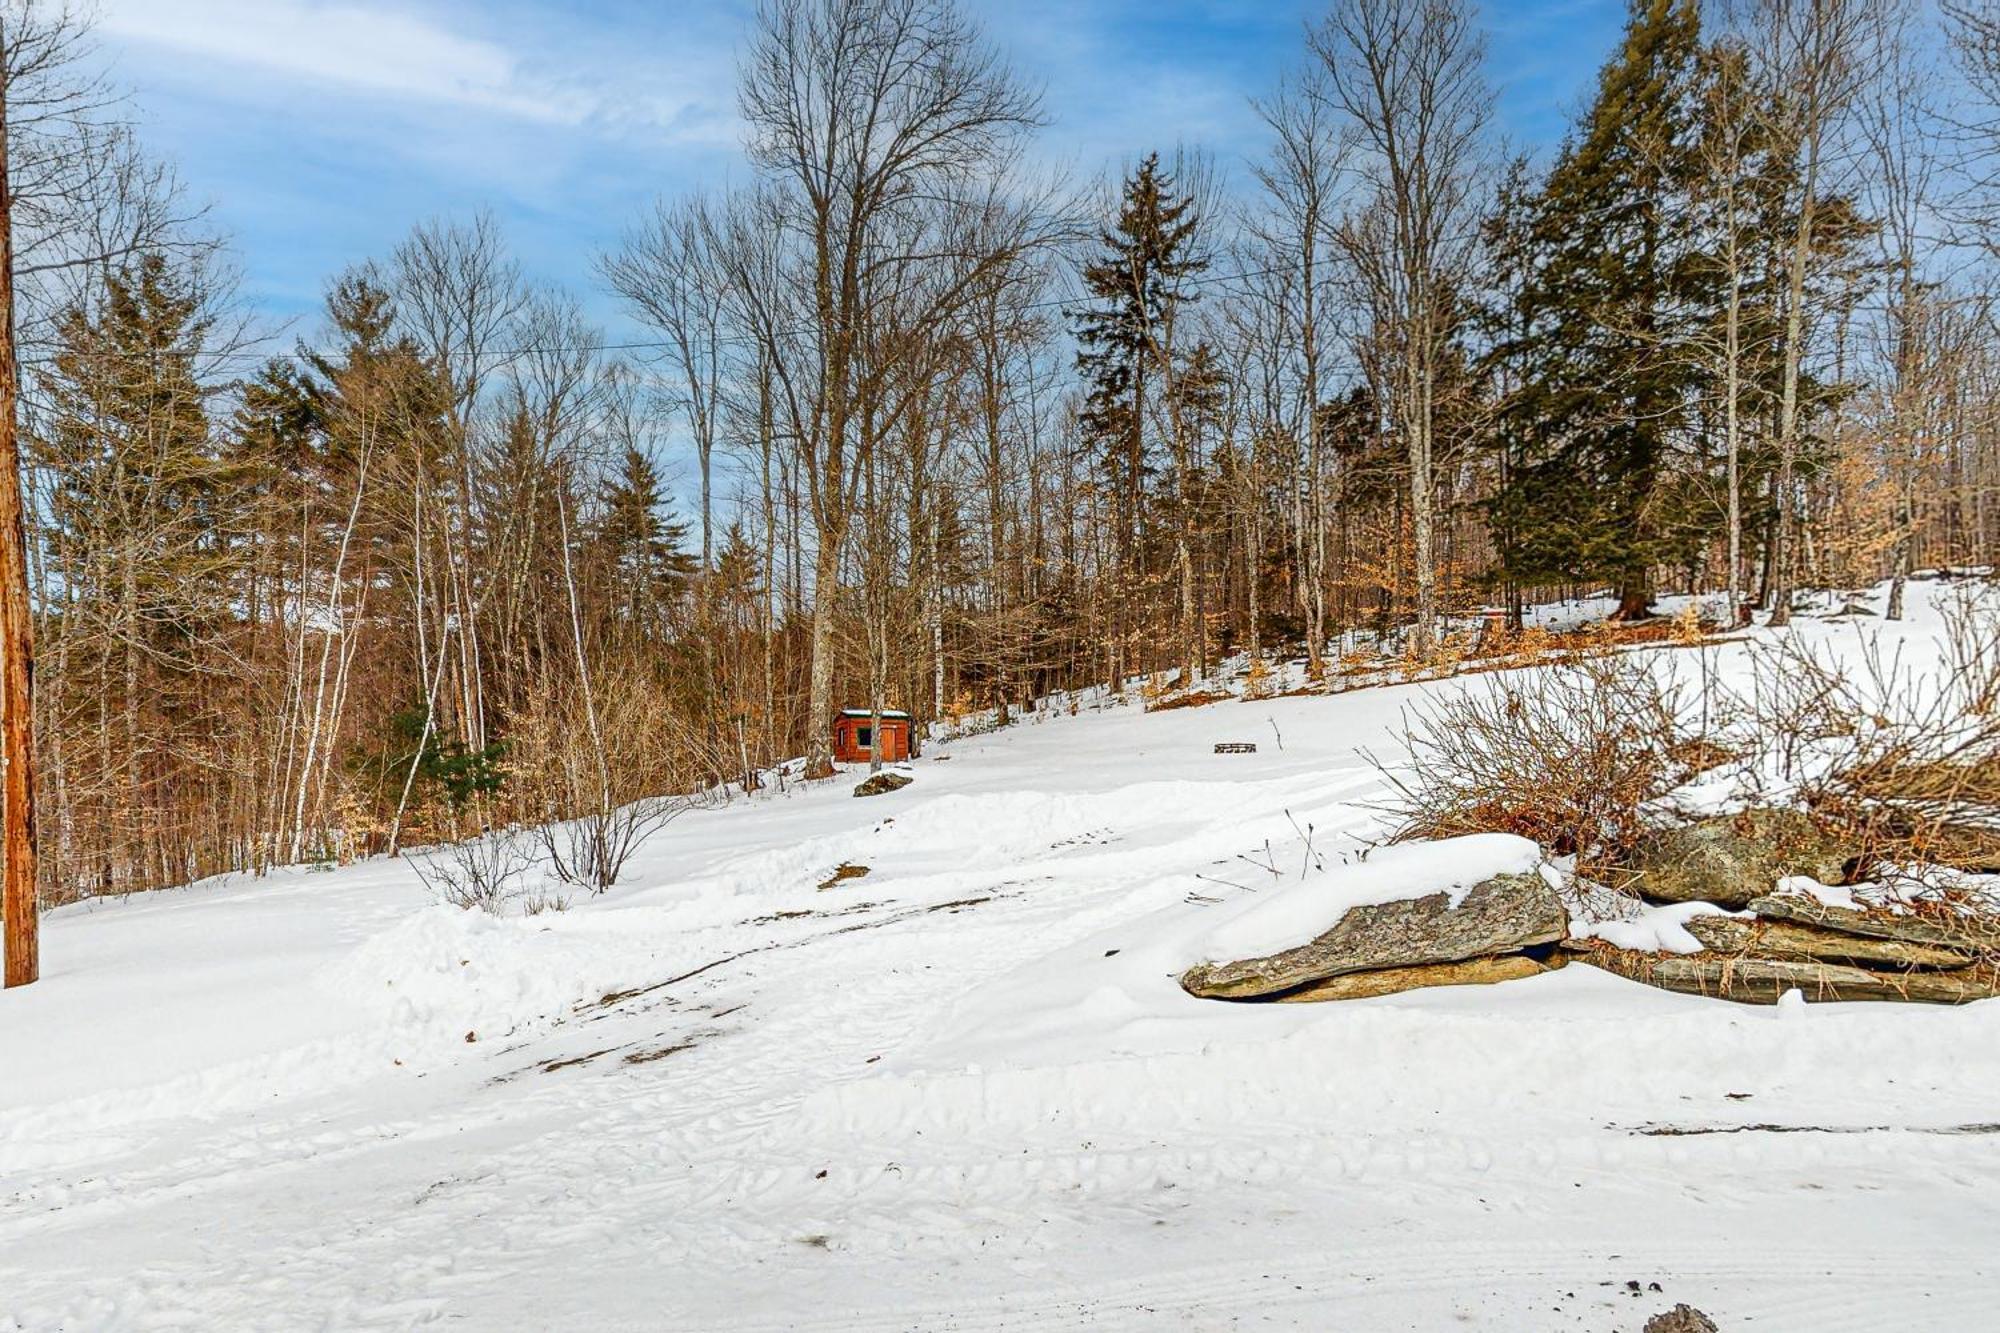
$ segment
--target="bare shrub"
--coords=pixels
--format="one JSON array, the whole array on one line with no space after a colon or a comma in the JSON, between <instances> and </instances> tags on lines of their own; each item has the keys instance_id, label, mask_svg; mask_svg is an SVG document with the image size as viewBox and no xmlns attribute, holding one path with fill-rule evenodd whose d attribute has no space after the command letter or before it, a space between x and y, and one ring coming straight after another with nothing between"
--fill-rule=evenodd
<instances>
[{"instance_id":1,"label":"bare shrub","mask_svg":"<svg viewBox=\"0 0 2000 1333\"><path fill-rule=\"evenodd\" d=\"M540 828L543 847L553 873L563 882L598 894L615 884L630 856L665 825L694 804L692 797L654 796L619 804L606 804L574 819L546 824Z\"/></svg>"},{"instance_id":2,"label":"bare shrub","mask_svg":"<svg viewBox=\"0 0 2000 1333\"><path fill-rule=\"evenodd\" d=\"M708 799L697 791L703 775L717 771L716 758L703 751L692 732L678 718L669 692L644 670L603 672L591 681L588 696L581 685L557 685L512 719L509 756L515 784L540 825L538 836L550 870L560 881L596 894L615 884L632 854L678 815Z\"/></svg>"},{"instance_id":3,"label":"bare shrub","mask_svg":"<svg viewBox=\"0 0 2000 1333\"><path fill-rule=\"evenodd\" d=\"M1541 668L1496 675L1405 711L1402 734L1411 758L1408 770L1375 762L1394 792L1384 809L1396 821L1396 840L1497 831L1527 836L1560 855L1578 855L1580 868L1607 869L1633 844L1642 829L1641 809L1721 753L1705 741L1671 664L1618 653L1565 661Z\"/></svg>"},{"instance_id":4,"label":"bare shrub","mask_svg":"<svg viewBox=\"0 0 2000 1333\"><path fill-rule=\"evenodd\" d=\"M524 877L534 868L537 858L534 842L519 830L507 829L412 853L406 858L424 885L444 903L463 909L500 913L521 890Z\"/></svg>"},{"instance_id":5,"label":"bare shrub","mask_svg":"<svg viewBox=\"0 0 2000 1333\"><path fill-rule=\"evenodd\" d=\"M1960 585L1941 598L1940 658L1934 667L1920 668L1872 637L1849 662L1791 637L1754 647L1751 688L1735 705L1747 735L1756 738L1759 760L1745 775L1758 800L1799 804L1847 829L1871 861L1981 866L2000 860L2000 591L1989 585Z\"/></svg>"},{"instance_id":6,"label":"bare shrub","mask_svg":"<svg viewBox=\"0 0 2000 1333\"><path fill-rule=\"evenodd\" d=\"M2000 588L1966 584L1941 598L1942 631L1936 665L1913 664L1878 636L1841 653L1792 634L1751 645L1747 684L1732 689L1715 676L1712 656L1702 653L1698 678L1683 685L1671 653L1598 653L1495 676L1405 711L1402 736L1411 756L1408 768L1377 763L1393 790L1386 806L1399 840L1501 830L1532 838L1558 854L1576 854L1583 876L1616 886L1620 864L1652 820L1673 816L1685 785L1698 774L1728 781L1706 786L1687 814L1710 812L1718 793L1736 805L1798 808L1852 840L1862 864L1980 869L2000 866Z\"/></svg>"},{"instance_id":7,"label":"bare shrub","mask_svg":"<svg viewBox=\"0 0 2000 1333\"><path fill-rule=\"evenodd\" d=\"M2000 584L1967 581L1954 584L1937 601L1943 627L1944 662L1953 695L1968 716L1988 718L2000 711Z\"/></svg>"}]
</instances>

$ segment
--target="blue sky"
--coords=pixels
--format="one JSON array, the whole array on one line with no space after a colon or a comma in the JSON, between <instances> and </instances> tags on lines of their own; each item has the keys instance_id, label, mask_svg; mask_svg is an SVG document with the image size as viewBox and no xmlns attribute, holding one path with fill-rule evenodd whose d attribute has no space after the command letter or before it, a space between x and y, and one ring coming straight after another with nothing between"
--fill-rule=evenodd
<instances>
[{"instance_id":1,"label":"blue sky","mask_svg":"<svg viewBox=\"0 0 2000 1333\"><path fill-rule=\"evenodd\" d=\"M101 43L115 79L131 90L147 143L177 163L191 191L232 239L248 301L271 320L310 323L326 281L348 263L385 252L419 219L491 209L532 275L576 287L604 322L618 322L612 303L594 290L590 262L653 197L738 176L732 66L753 0L99 0ZM1281 0L967 0L1023 72L1044 85L1050 122L1041 151L1090 172L1178 142L1211 149L1232 172L1261 145L1249 102L1301 56L1300 25L1322 5ZM1621 0L1507 0L1488 9L1496 126L1524 146L1557 139L1615 38L1624 11Z\"/></svg>"}]
</instances>

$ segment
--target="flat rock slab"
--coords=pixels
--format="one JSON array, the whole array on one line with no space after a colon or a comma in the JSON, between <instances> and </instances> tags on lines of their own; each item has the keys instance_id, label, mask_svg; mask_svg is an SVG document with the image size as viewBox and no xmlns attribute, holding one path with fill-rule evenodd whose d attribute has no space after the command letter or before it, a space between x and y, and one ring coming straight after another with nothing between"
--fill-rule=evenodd
<instances>
[{"instance_id":1,"label":"flat rock slab","mask_svg":"<svg viewBox=\"0 0 2000 1333\"><path fill-rule=\"evenodd\" d=\"M1855 935L1787 921L1749 921L1722 915L1695 916L1683 924L1709 951L1779 960L1858 962L1908 968L1958 968L1976 961L1974 952L1930 944Z\"/></svg>"},{"instance_id":2,"label":"flat rock slab","mask_svg":"<svg viewBox=\"0 0 2000 1333\"><path fill-rule=\"evenodd\" d=\"M1444 890L1415 898L1349 908L1327 930L1304 945L1259 958L1197 964L1182 976L1182 987L1198 997L1230 999L1272 995L1349 973L1451 962L1516 951L1562 939L1567 929L1567 910L1539 873L1497 875L1471 887L1456 906Z\"/></svg>"},{"instance_id":3,"label":"flat rock slab","mask_svg":"<svg viewBox=\"0 0 2000 1333\"><path fill-rule=\"evenodd\" d=\"M909 775L885 771L874 774L856 786L853 793L857 798L889 793L908 786L914 781Z\"/></svg>"},{"instance_id":4,"label":"flat rock slab","mask_svg":"<svg viewBox=\"0 0 2000 1333\"><path fill-rule=\"evenodd\" d=\"M1647 833L1634 850L1631 865L1638 873L1636 890L1647 898L1666 903L1707 902L1740 910L1754 898L1771 893L1780 877L1806 874L1826 884L1841 882L1854 850L1802 812L1765 807Z\"/></svg>"},{"instance_id":5,"label":"flat rock slab","mask_svg":"<svg viewBox=\"0 0 2000 1333\"><path fill-rule=\"evenodd\" d=\"M1697 955L1660 955L1601 946L1577 951L1579 961L1670 991L1754 1004L1774 1004L1788 991L1796 988L1810 1001L1897 1001L1955 1005L2000 995L2000 973L1987 966L1948 971L1878 972L1842 964Z\"/></svg>"},{"instance_id":6,"label":"flat rock slab","mask_svg":"<svg viewBox=\"0 0 2000 1333\"><path fill-rule=\"evenodd\" d=\"M1760 896L1748 905L1760 918L1792 922L1861 937L1887 939L1973 951L2000 951L2000 923L1989 917L1962 917L1834 907L1800 894L1788 893Z\"/></svg>"},{"instance_id":7,"label":"flat rock slab","mask_svg":"<svg viewBox=\"0 0 2000 1333\"><path fill-rule=\"evenodd\" d=\"M1433 965L1381 969L1347 974L1314 982L1298 989L1269 997L1272 1002L1289 1003L1332 1001L1366 998L1431 987L1493 984L1535 976L1562 967L1568 957L1557 954L1545 963L1523 954L1508 954Z\"/></svg>"}]
</instances>

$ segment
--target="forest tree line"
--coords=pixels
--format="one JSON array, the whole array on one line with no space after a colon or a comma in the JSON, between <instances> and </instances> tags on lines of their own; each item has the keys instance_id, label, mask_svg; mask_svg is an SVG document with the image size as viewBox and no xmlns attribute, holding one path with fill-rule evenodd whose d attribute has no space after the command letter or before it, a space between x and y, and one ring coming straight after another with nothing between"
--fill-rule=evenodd
<instances>
[{"instance_id":1,"label":"forest tree line","mask_svg":"<svg viewBox=\"0 0 2000 1333\"><path fill-rule=\"evenodd\" d=\"M2000 331L1991 259L2000 127L2000 8L1926 10L1904 0L1640 0L1565 140L1530 156L1499 140L1479 16L1467 0L1337 0L1257 105L1267 149L1238 165L1186 145L1141 145L1112 181L1078 181L1040 165L1041 98L954 0L764 0L738 71L748 183L661 201L597 259L599 278L643 335L609 339L575 294L530 279L489 217L429 221L332 281L318 328L285 351L257 341L227 279L227 252L98 95L81 27L45 10L40 59L8 59L31 541L42 891L50 902L304 860L344 858L732 782L794 756L824 776L839 707L908 708L921 722L1026 707L1049 691L1156 675L1193 685L1231 654L1302 656L1315 680L1355 641L1437 653L1481 610L1606 589L1629 620L1666 590L1719 594L1724 617L1788 618L1796 588L1860 586L1929 567L1991 564L2000 545Z\"/></svg>"}]
</instances>

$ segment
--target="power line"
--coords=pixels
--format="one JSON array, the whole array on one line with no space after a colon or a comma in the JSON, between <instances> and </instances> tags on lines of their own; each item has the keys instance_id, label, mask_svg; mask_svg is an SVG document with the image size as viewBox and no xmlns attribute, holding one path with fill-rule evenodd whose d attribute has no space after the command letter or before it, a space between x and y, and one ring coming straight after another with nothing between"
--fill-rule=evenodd
<instances>
[{"instance_id":1,"label":"power line","mask_svg":"<svg viewBox=\"0 0 2000 1333\"><path fill-rule=\"evenodd\" d=\"M510 360L525 356L588 352L663 351L678 345L671 338L615 342L527 344L483 349L469 355L481 363ZM201 354L197 359L209 362L247 362L263 364L275 361L310 362L316 354L308 350L270 351L236 350ZM1194 287L1241 282L1287 271L1282 265L1201 276L1186 280L1185 285ZM756 338L742 334L726 334L697 341L735 346L755 345ZM1077 298L1063 297L1027 303L1017 309L1034 310L1073 306ZM798 337L810 335L811 328L788 330L781 336ZM49 358L36 358L26 364L45 364Z\"/></svg>"}]
</instances>

